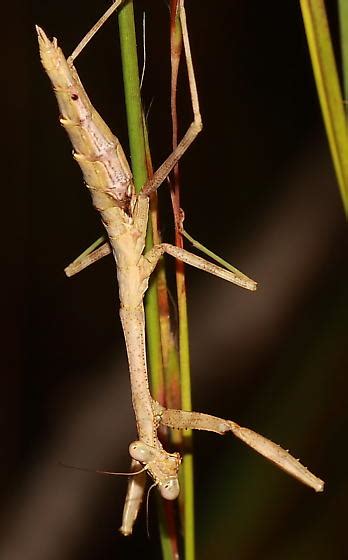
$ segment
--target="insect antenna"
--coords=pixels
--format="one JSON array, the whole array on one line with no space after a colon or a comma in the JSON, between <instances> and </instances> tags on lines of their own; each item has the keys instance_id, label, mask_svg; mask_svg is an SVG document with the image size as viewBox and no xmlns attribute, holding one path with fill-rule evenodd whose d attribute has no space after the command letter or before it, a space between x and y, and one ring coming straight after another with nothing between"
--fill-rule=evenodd
<instances>
[{"instance_id":1,"label":"insect antenna","mask_svg":"<svg viewBox=\"0 0 348 560\"><path fill-rule=\"evenodd\" d=\"M116 476L134 476L139 474L147 470L147 468L145 465L142 469L132 472L117 472L107 471L96 469L98 470L81 467L80 467L63 463L59 461L58 464L63 467L65 468L77 470L86 472Z\"/></svg>"},{"instance_id":2,"label":"insect antenna","mask_svg":"<svg viewBox=\"0 0 348 560\"><path fill-rule=\"evenodd\" d=\"M150 535L149 518L149 499L151 490L157 486L159 484L156 482L154 482L149 488L147 492L146 505L146 530L148 539L150 539Z\"/></svg>"}]
</instances>

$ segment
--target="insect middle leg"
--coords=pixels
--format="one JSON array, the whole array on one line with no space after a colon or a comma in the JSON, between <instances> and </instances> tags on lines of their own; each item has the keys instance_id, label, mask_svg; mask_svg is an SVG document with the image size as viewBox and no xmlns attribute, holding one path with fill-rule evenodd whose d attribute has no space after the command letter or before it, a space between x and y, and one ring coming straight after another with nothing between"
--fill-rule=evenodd
<instances>
[{"instance_id":1,"label":"insect middle leg","mask_svg":"<svg viewBox=\"0 0 348 560\"><path fill-rule=\"evenodd\" d=\"M251 291L256 291L257 283L242 273L238 274L222 268L196 255L176 246L165 243L156 245L144 255L144 276L148 277L154 269L160 257L165 253L169 254L174 257L196 268L200 269Z\"/></svg>"}]
</instances>

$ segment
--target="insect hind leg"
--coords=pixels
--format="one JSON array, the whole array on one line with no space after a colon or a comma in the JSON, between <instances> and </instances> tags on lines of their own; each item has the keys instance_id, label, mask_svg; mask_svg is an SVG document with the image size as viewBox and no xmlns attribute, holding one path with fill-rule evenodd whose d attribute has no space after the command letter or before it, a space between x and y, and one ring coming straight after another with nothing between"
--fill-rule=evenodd
<instances>
[{"instance_id":1,"label":"insect hind leg","mask_svg":"<svg viewBox=\"0 0 348 560\"><path fill-rule=\"evenodd\" d=\"M93 37L109 18L117 9L124 0L116 0L101 17L96 23L88 32L83 38L74 50L67 60L69 64L73 64L74 61L79 55Z\"/></svg>"}]
</instances>

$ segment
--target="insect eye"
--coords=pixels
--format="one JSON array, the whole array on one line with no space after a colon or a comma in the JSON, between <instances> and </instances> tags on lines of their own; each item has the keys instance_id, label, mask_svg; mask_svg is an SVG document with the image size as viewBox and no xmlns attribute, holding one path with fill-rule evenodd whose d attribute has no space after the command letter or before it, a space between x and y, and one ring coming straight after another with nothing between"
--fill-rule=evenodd
<instances>
[{"instance_id":1,"label":"insect eye","mask_svg":"<svg viewBox=\"0 0 348 560\"><path fill-rule=\"evenodd\" d=\"M129 446L129 451L130 455L133 459L138 461L142 463L147 463L151 460L152 456L152 451L147 445L140 441L134 441L136 442L132 442Z\"/></svg>"},{"instance_id":2,"label":"insect eye","mask_svg":"<svg viewBox=\"0 0 348 560\"><path fill-rule=\"evenodd\" d=\"M179 494L180 489L178 479L176 478L171 478L173 479L169 479L165 482L159 486L159 490L162 497L167 500L173 500L177 498Z\"/></svg>"}]
</instances>

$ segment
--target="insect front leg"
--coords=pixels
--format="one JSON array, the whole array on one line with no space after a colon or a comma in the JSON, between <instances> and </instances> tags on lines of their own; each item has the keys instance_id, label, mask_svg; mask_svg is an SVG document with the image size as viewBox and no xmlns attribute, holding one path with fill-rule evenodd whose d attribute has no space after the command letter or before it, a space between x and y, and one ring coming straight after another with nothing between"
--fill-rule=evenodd
<instances>
[{"instance_id":1,"label":"insect front leg","mask_svg":"<svg viewBox=\"0 0 348 560\"><path fill-rule=\"evenodd\" d=\"M143 499L147 477L146 472L144 471L135 476L129 478L128 483L127 492L124 505L122 520L122 524L119 530L125 536L132 535L133 527L138 515ZM131 467L131 472L139 471L142 464L132 458Z\"/></svg>"}]
</instances>

